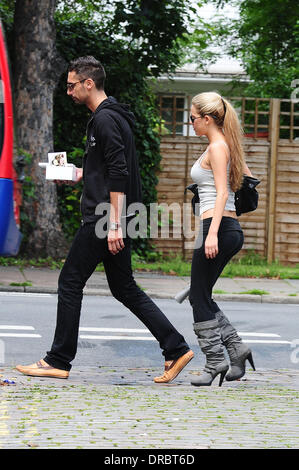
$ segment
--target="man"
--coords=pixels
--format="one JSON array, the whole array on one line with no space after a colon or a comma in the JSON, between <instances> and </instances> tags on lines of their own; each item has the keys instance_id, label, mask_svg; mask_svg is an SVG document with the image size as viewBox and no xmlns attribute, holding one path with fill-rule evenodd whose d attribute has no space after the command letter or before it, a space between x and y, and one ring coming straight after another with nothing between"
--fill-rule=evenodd
<instances>
[{"instance_id":1,"label":"man","mask_svg":"<svg viewBox=\"0 0 299 470\"><path fill-rule=\"evenodd\" d=\"M87 141L82 170L78 169L77 182L83 177L84 184L81 201L82 221L59 277L58 292L57 320L55 334L51 349L43 359L29 366L16 366L17 370L27 375L36 376L68 378L71 367L71 362L76 355L83 288L99 262L103 262L109 286L114 297L120 301L138 317L157 339L165 357L165 370L163 376L154 378L154 382L171 382L194 356L183 338L149 297L137 286L132 273L130 239L124 238L121 223L122 206L141 201L141 186L132 127L134 123L134 116L125 105L120 104L112 97L107 97L104 90L105 72L101 64L92 56L77 58L69 66L67 82L67 92L76 104L85 104L92 113L87 125ZM110 203L108 234L104 237L97 237L96 225L100 216L95 208L102 203Z\"/></svg>"}]
</instances>

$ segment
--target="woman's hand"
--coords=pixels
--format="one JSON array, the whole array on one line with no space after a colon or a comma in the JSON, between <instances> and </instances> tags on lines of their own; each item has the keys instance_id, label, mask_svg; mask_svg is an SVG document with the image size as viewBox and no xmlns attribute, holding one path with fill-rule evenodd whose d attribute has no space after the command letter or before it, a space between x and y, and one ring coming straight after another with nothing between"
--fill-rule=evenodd
<instances>
[{"instance_id":1,"label":"woman's hand","mask_svg":"<svg viewBox=\"0 0 299 470\"><path fill-rule=\"evenodd\" d=\"M216 234L208 234L205 241L205 252L206 258L211 259L216 257L218 253L218 235Z\"/></svg>"}]
</instances>

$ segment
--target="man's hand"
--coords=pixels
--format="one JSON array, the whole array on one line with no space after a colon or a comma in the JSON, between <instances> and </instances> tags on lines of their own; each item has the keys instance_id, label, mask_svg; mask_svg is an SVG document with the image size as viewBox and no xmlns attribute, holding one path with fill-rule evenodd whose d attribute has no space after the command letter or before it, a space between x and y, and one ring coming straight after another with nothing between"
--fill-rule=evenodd
<instances>
[{"instance_id":1,"label":"man's hand","mask_svg":"<svg viewBox=\"0 0 299 470\"><path fill-rule=\"evenodd\" d=\"M83 168L76 168L76 177L75 181L71 180L54 180L54 182L60 186L60 185L67 184L73 186L79 182L82 179L83 175Z\"/></svg>"},{"instance_id":2,"label":"man's hand","mask_svg":"<svg viewBox=\"0 0 299 470\"><path fill-rule=\"evenodd\" d=\"M108 234L107 238L109 251L114 255L121 251L124 247L123 236L122 229L120 223L121 216L123 204L124 194L119 192L110 192L110 225Z\"/></svg>"},{"instance_id":3,"label":"man's hand","mask_svg":"<svg viewBox=\"0 0 299 470\"><path fill-rule=\"evenodd\" d=\"M75 183L78 183L83 177L83 168L76 168L76 179Z\"/></svg>"},{"instance_id":4,"label":"man's hand","mask_svg":"<svg viewBox=\"0 0 299 470\"><path fill-rule=\"evenodd\" d=\"M107 240L108 240L108 248L110 252L114 255L121 251L125 246L123 241L123 237L122 228L120 227L116 230L109 229Z\"/></svg>"}]
</instances>

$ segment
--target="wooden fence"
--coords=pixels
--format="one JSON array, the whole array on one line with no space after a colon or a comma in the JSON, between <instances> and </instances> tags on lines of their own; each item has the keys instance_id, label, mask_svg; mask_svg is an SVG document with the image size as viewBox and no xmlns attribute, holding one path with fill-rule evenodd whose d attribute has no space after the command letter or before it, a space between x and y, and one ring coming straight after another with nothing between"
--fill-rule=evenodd
<instances>
[{"instance_id":1,"label":"wooden fence","mask_svg":"<svg viewBox=\"0 0 299 470\"><path fill-rule=\"evenodd\" d=\"M270 262L276 259L285 264L294 264L299 263L299 149L298 128L294 119L299 113L295 113L293 103L289 100L291 108L289 115L290 123L281 127L281 118L282 100L274 99L269 101L268 121L262 132L263 138L259 136L261 129L259 121L260 114L257 105L253 114L253 135L244 138L244 145L246 160L254 176L260 179L262 183L258 186L259 196L259 208L254 212L240 216L240 222L244 231L245 239L244 245L240 255L251 249L263 256ZM181 210L181 218L170 211L169 216L172 222L172 230L169 238L158 237L153 240L157 249L165 254L181 254L186 260L191 258L196 233L200 223L199 218L191 215L191 193L184 194L185 187L192 182L190 176L190 169L199 156L205 149L208 141L192 136L176 135L174 131L161 137L161 149L162 159L157 188L159 205L165 203L164 212L168 208L180 206ZM289 133L288 138L281 138L281 134L286 135L285 131ZM177 123L174 119L171 124L177 129Z\"/></svg>"}]
</instances>

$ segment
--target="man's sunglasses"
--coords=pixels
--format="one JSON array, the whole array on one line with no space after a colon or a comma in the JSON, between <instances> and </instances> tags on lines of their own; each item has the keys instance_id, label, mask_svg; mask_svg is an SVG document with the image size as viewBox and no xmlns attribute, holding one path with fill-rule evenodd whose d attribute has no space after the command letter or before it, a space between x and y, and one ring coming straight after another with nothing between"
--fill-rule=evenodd
<instances>
[{"instance_id":1,"label":"man's sunglasses","mask_svg":"<svg viewBox=\"0 0 299 470\"><path fill-rule=\"evenodd\" d=\"M72 91L77 83L82 83L86 80L88 79L86 78L83 79L76 82L70 83L72 82L68 82L66 86L68 91Z\"/></svg>"}]
</instances>

